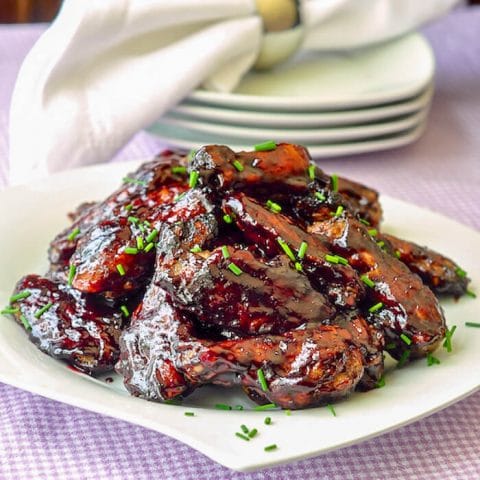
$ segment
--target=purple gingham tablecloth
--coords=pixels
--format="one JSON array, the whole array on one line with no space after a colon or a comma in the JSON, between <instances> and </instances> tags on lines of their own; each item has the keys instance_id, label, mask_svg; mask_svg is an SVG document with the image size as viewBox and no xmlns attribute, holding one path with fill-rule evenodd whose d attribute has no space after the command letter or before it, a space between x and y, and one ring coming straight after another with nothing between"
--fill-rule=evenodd
<instances>
[{"instance_id":1,"label":"purple gingham tablecloth","mask_svg":"<svg viewBox=\"0 0 480 480\"><path fill-rule=\"evenodd\" d=\"M39 397L0 383L0 479L42 478L79 479L219 479L339 479L429 479L480 480L480 392L428 418L361 444L288 465L248 474L232 472L179 442L143 428ZM443 213L480 230L480 8L459 9L425 30L434 48L437 60L436 91L427 131L416 144L393 151L320 162L322 167L376 186L382 192ZM7 160L7 127L8 105L16 74L22 59L44 27L31 26L0 26L0 187L6 184ZM162 146L161 141L141 132L111 161L149 157Z\"/></svg>"}]
</instances>

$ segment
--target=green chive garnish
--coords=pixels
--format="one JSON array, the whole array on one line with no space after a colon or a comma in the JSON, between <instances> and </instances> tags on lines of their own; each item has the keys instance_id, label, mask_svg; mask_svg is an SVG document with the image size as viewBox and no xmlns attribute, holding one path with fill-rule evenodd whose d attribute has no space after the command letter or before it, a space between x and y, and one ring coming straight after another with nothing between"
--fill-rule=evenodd
<instances>
[{"instance_id":1,"label":"green chive garnish","mask_svg":"<svg viewBox=\"0 0 480 480\"><path fill-rule=\"evenodd\" d=\"M310 165L308 168L308 175L311 180L314 180L315 178L315 165Z\"/></svg>"},{"instance_id":2,"label":"green chive garnish","mask_svg":"<svg viewBox=\"0 0 480 480\"><path fill-rule=\"evenodd\" d=\"M245 169L244 168L243 164L239 161L238 160L234 160L232 163L236 170L240 172L241 172Z\"/></svg>"},{"instance_id":3,"label":"green chive garnish","mask_svg":"<svg viewBox=\"0 0 480 480\"><path fill-rule=\"evenodd\" d=\"M146 238L146 242L149 243L155 240L156 236L158 235L158 231L155 229L153 229Z\"/></svg>"},{"instance_id":4,"label":"green chive garnish","mask_svg":"<svg viewBox=\"0 0 480 480\"><path fill-rule=\"evenodd\" d=\"M302 242L299 248L298 253L297 255L299 259L303 259L306 253L308 246L307 242L303 241Z\"/></svg>"},{"instance_id":5,"label":"green chive garnish","mask_svg":"<svg viewBox=\"0 0 480 480\"><path fill-rule=\"evenodd\" d=\"M193 189L197 184L199 176L199 172L197 171L192 171L190 172L189 181L189 187Z\"/></svg>"},{"instance_id":6,"label":"green chive garnish","mask_svg":"<svg viewBox=\"0 0 480 480\"><path fill-rule=\"evenodd\" d=\"M465 293L472 298L476 298L477 296L472 290L468 290L468 288Z\"/></svg>"},{"instance_id":7,"label":"green chive garnish","mask_svg":"<svg viewBox=\"0 0 480 480\"><path fill-rule=\"evenodd\" d=\"M68 235L67 239L70 241L73 241L78 234L80 233L80 229L77 227Z\"/></svg>"},{"instance_id":8,"label":"green chive garnish","mask_svg":"<svg viewBox=\"0 0 480 480\"><path fill-rule=\"evenodd\" d=\"M149 228L151 227L151 223L147 220L144 220L143 222L144 226L148 227Z\"/></svg>"},{"instance_id":9,"label":"green chive garnish","mask_svg":"<svg viewBox=\"0 0 480 480\"><path fill-rule=\"evenodd\" d=\"M430 353L428 353L426 359L427 357L427 366L431 366L436 364L440 364L441 363L439 359L435 357Z\"/></svg>"},{"instance_id":10,"label":"green chive garnish","mask_svg":"<svg viewBox=\"0 0 480 480\"><path fill-rule=\"evenodd\" d=\"M453 325L451 329L447 329L445 333L445 339L443 343L443 347L450 353L452 350L452 338L454 333L456 329L456 325Z\"/></svg>"},{"instance_id":11,"label":"green chive garnish","mask_svg":"<svg viewBox=\"0 0 480 480\"><path fill-rule=\"evenodd\" d=\"M215 403L215 408L221 410L232 410L232 407L226 404L218 403L216 405Z\"/></svg>"},{"instance_id":12,"label":"green chive garnish","mask_svg":"<svg viewBox=\"0 0 480 480\"><path fill-rule=\"evenodd\" d=\"M9 303L11 304L18 301L26 298L30 296L31 294L31 292L27 290L25 290L23 291L18 293L9 298Z\"/></svg>"},{"instance_id":13,"label":"green chive garnish","mask_svg":"<svg viewBox=\"0 0 480 480\"><path fill-rule=\"evenodd\" d=\"M123 177L123 183L137 184L138 185L146 186L148 184L144 181L140 180L129 177L125 177L124 179Z\"/></svg>"},{"instance_id":14,"label":"green chive garnish","mask_svg":"<svg viewBox=\"0 0 480 480\"><path fill-rule=\"evenodd\" d=\"M53 303L49 303L47 304L35 312L34 315L37 319L40 318L41 315L50 309L53 305Z\"/></svg>"},{"instance_id":15,"label":"green chive garnish","mask_svg":"<svg viewBox=\"0 0 480 480\"><path fill-rule=\"evenodd\" d=\"M373 288L375 287L375 283L366 275L365 274L360 277L360 278L362 282L366 285L371 288Z\"/></svg>"},{"instance_id":16,"label":"green chive garnish","mask_svg":"<svg viewBox=\"0 0 480 480\"><path fill-rule=\"evenodd\" d=\"M235 410L244 410L244 407L241 405L237 405L233 407Z\"/></svg>"},{"instance_id":17,"label":"green chive garnish","mask_svg":"<svg viewBox=\"0 0 480 480\"><path fill-rule=\"evenodd\" d=\"M334 215L334 216L339 217L343 213L344 209L344 207L340 205L341 206L338 206L336 211Z\"/></svg>"},{"instance_id":18,"label":"green chive garnish","mask_svg":"<svg viewBox=\"0 0 480 480\"><path fill-rule=\"evenodd\" d=\"M128 213L129 212L133 209L133 204L129 204L125 206L125 209Z\"/></svg>"},{"instance_id":19,"label":"green chive garnish","mask_svg":"<svg viewBox=\"0 0 480 480\"><path fill-rule=\"evenodd\" d=\"M375 385L377 388L381 388L385 386L385 379L383 375L382 375L380 379L375 383Z\"/></svg>"},{"instance_id":20,"label":"green chive garnish","mask_svg":"<svg viewBox=\"0 0 480 480\"><path fill-rule=\"evenodd\" d=\"M250 441L250 438L247 436L241 433L237 432L236 431L235 435L240 438L246 441Z\"/></svg>"},{"instance_id":21,"label":"green chive garnish","mask_svg":"<svg viewBox=\"0 0 480 480\"><path fill-rule=\"evenodd\" d=\"M285 415L287 416L291 416L291 411L290 409L286 409L285 411Z\"/></svg>"},{"instance_id":22,"label":"green chive garnish","mask_svg":"<svg viewBox=\"0 0 480 480\"><path fill-rule=\"evenodd\" d=\"M221 247L221 251L222 251L223 258L227 259L230 258L230 254L227 246L225 245Z\"/></svg>"},{"instance_id":23,"label":"green chive garnish","mask_svg":"<svg viewBox=\"0 0 480 480\"><path fill-rule=\"evenodd\" d=\"M246 426L247 425L242 424L240 427L243 433L248 434L249 430Z\"/></svg>"},{"instance_id":24,"label":"green chive garnish","mask_svg":"<svg viewBox=\"0 0 480 480\"><path fill-rule=\"evenodd\" d=\"M260 383L262 390L265 392L269 391L268 385L266 380L264 374L263 370L261 368L257 370L257 377Z\"/></svg>"},{"instance_id":25,"label":"green chive garnish","mask_svg":"<svg viewBox=\"0 0 480 480\"><path fill-rule=\"evenodd\" d=\"M276 444L273 444L269 445L265 447L264 446L264 451L266 451L267 452L276 450L278 448Z\"/></svg>"},{"instance_id":26,"label":"green chive garnish","mask_svg":"<svg viewBox=\"0 0 480 480\"><path fill-rule=\"evenodd\" d=\"M254 428L248 433L248 437L250 438L254 438L258 432L259 431L255 428Z\"/></svg>"},{"instance_id":27,"label":"green chive garnish","mask_svg":"<svg viewBox=\"0 0 480 480\"><path fill-rule=\"evenodd\" d=\"M370 236L376 236L378 233L377 229L369 229L368 232Z\"/></svg>"},{"instance_id":28,"label":"green chive garnish","mask_svg":"<svg viewBox=\"0 0 480 480\"><path fill-rule=\"evenodd\" d=\"M145 252L146 253L147 253L154 248L154 244L155 243L151 242L147 244L144 250Z\"/></svg>"},{"instance_id":29,"label":"green chive garnish","mask_svg":"<svg viewBox=\"0 0 480 480\"><path fill-rule=\"evenodd\" d=\"M271 211L275 213L279 213L282 211L282 207L278 204L270 200L267 200L266 205Z\"/></svg>"},{"instance_id":30,"label":"green chive garnish","mask_svg":"<svg viewBox=\"0 0 480 480\"><path fill-rule=\"evenodd\" d=\"M480 328L480 323L472 322L465 322L465 326L469 327Z\"/></svg>"},{"instance_id":31,"label":"green chive garnish","mask_svg":"<svg viewBox=\"0 0 480 480\"><path fill-rule=\"evenodd\" d=\"M399 250L395 250L394 254L396 258L400 259L401 258L401 254Z\"/></svg>"},{"instance_id":32,"label":"green chive garnish","mask_svg":"<svg viewBox=\"0 0 480 480\"><path fill-rule=\"evenodd\" d=\"M274 150L276 147L277 146L275 142L273 141L265 141L265 142L258 144L254 145L254 150L257 151L265 151Z\"/></svg>"},{"instance_id":33,"label":"green chive garnish","mask_svg":"<svg viewBox=\"0 0 480 480\"><path fill-rule=\"evenodd\" d=\"M233 221L232 217L228 214L225 214L223 217L224 222L228 224L231 224Z\"/></svg>"},{"instance_id":34,"label":"green chive garnish","mask_svg":"<svg viewBox=\"0 0 480 480\"><path fill-rule=\"evenodd\" d=\"M74 277L76 273L76 266L73 264L71 264L69 268L68 281L68 285L72 285Z\"/></svg>"},{"instance_id":35,"label":"green chive garnish","mask_svg":"<svg viewBox=\"0 0 480 480\"><path fill-rule=\"evenodd\" d=\"M370 313L374 313L381 309L384 306L382 302L378 302L378 303L370 307L368 310Z\"/></svg>"},{"instance_id":36,"label":"green chive garnish","mask_svg":"<svg viewBox=\"0 0 480 480\"><path fill-rule=\"evenodd\" d=\"M291 261L294 262L296 261L295 257L292 251L286 242L280 237L279 238L278 236L277 241L282 249Z\"/></svg>"},{"instance_id":37,"label":"green chive garnish","mask_svg":"<svg viewBox=\"0 0 480 480\"><path fill-rule=\"evenodd\" d=\"M188 412L184 412L185 417L186 416L193 417L195 415L194 412L186 411Z\"/></svg>"},{"instance_id":38,"label":"green chive garnish","mask_svg":"<svg viewBox=\"0 0 480 480\"><path fill-rule=\"evenodd\" d=\"M270 425L272 422L271 417L266 417L264 420L264 424L266 425Z\"/></svg>"},{"instance_id":39,"label":"green chive garnish","mask_svg":"<svg viewBox=\"0 0 480 480\"><path fill-rule=\"evenodd\" d=\"M410 345L412 344L412 340L406 335L402 333L400 336L400 337L402 340L406 345Z\"/></svg>"},{"instance_id":40,"label":"green chive garnish","mask_svg":"<svg viewBox=\"0 0 480 480\"><path fill-rule=\"evenodd\" d=\"M143 237L139 236L136 237L136 242L138 250L143 250L144 248L144 242Z\"/></svg>"},{"instance_id":41,"label":"green chive garnish","mask_svg":"<svg viewBox=\"0 0 480 480\"><path fill-rule=\"evenodd\" d=\"M370 221L369 223L366 219L360 218L359 217L359 221L363 224L367 226L370 226Z\"/></svg>"},{"instance_id":42,"label":"green chive garnish","mask_svg":"<svg viewBox=\"0 0 480 480\"><path fill-rule=\"evenodd\" d=\"M121 311L123 315L127 318L129 317L130 313L128 309L125 305L122 305L120 308Z\"/></svg>"},{"instance_id":43,"label":"green chive garnish","mask_svg":"<svg viewBox=\"0 0 480 480\"><path fill-rule=\"evenodd\" d=\"M381 249L383 249L384 245L385 247L385 243L382 239L382 241L377 242L378 247Z\"/></svg>"},{"instance_id":44,"label":"green chive garnish","mask_svg":"<svg viewBox=\"0 0 480 480\"><path fill-rule=\"evenodd\" d=\"M410 350L405 350L398 361L397 366L399 368L403 367L403 366L406 362L410 356L411 352Z\"/></svg>"},{"instance_id":45,"label":"green chive garnish","mask_svg":"<svg viewBox=\"0 0 480 480\"><path fill-rule=\"evenodd\" d=\"M134 224L138 224L139 220L139 218L134 216L129 216L128 215L127 220L130 222Z\"/></svg>"},{"instance_id":46,"label":"green chive garnish","mask_svg":"<svg viewBox=\"0 0 480 480\"><path fill-rule=\"evenodd\" d=\"M326 199L326 197L320 192L315 192L314 194L317 199L321 201L325 201Z\"/></svg>"},{"instance_id":47,"label":"green chive garnish","mask_svg":"<svg viewBox=\"0 0 480 480\"><path fill-rule=\"evenodd\" d=\"M15 308L9 307L5 307L4 309L0 311L0 314L5 315L10 314L14 314L19 312L20 310L20 308L16 307Z\"/></svg>"},{"instance_id":48,"label":"green chive garnish","mask_svg":"<svg viewBox=\"0 0 480 480\"><path fill-rule=\"evenodd\" d=\"M190 252L193 253L200 253L202 250L200 246L198 245L196 245L190 249Z\"/></svg>"},{"instance_id":49,"label":"green chive garnish","mask_svg":"<svg viewBox=\"0 0 480 480\"><path fill-rule=\"evenodd\" d=\"M177 202L184 198L187 192L184 192L178 195L174 198L174 202Z\"/></svg>"},{"instance_id":50,"label":"green chive garnish","mask_svg":"<svg viewBox=\"0 0 480 480\"><path fill-rule=\"evenodd\" d=\"M336 412L334 408L331 404L327 404L326 406L330 411L335 418L336 416Z\"/></svg>"},{"instance_id":51,"label":"green chive garnish","mask_svg":"<svg viewBox=\"0 0 480 480\"><path fill-rule=\"evenodd\" d=\"M388 343L385 347L386 350L392 350L396 348L396 343L392 342L390 343Z\"/></svg>"},{"instance_id":52,"label":"green chive garnish","mask_svg":"<svg viewBox=\"0 0 480 480\"><path fill-rule=\"evenodd\" d=\"M270 404L259 405L255 407L254 406L254 410L259 411L269 410L272 409L277 408L277 405L276 405L272 403L268 403Z\"/></svg>"},{"instance_id":53,"label":"green chive garnish","mask_svg":"<svg viewBox=\"0 0 480 480\"><path fill-rule=\"evenodd\" d=\"M468 274L467 273L466 271L459 267L458 266L455 270L456 275L463 278L464 277Z\"/></svg>"},{"instance_id":54,"label":"green chive garnish","mask_svg":"<svg viewBox=\"0 0 480 480\"><path fill-rule=\"evenodd\" d=\"M130 255L134 255L138 254L138 249L133 247L126 247L124 251L125 253Z\"/></svg>"},{"instance_id":55,"label":"green chive garnish","mask_svg":"<svg viewBox=\"0 0 480 480\"><path fill-rule=\"evenodd\" d=\"M338 192L338 177L336 174L332 174L331 177L331 183L332 191L334 192Z\"/></svg>"},{"instance_id":56,"label":"green chive garnish","mask_svg":"<svg viewBox=\"0 0 480 480\"><path fill-rule=\"evenodd\" d=\"M337 255L336 255L338 263L344 265L348 265L349 263L347 259L341 256Z\"/></svg>"},{"instance_id":57,"label":"green chive garnish","mask_svg":"<svg viewBox=\"0 0 480 480\"><path fill-rule=\"evenodd\" d=\"M326 256L325 254L325 260L330 263L337 264L338 264L338 259L336 255L331 255L327 254Z\"/></svg>"},{"instance_id":58,"label":"green chive garnish","mask_svg":"<svg viewBox=\"0 0 480 480\"><path fill-rule=\"evenodd\" d=\"M32 328L29 322L25 316L21 314L20 319L24 327L27 331L30 331Z\"/></svg>"},{"instance_id":59,"label":"green chive garnish","mask_svg":"<svg viewBox=\"0 0 480 480\"><path fill-rule=\"evenodd\" d=\"M126 273L124 268L122 264L117 264L116 267L117 270L120 275L120 276L124 276L125 274Z\"/></svg>"},{"instance_id":60,"label":"green chive garnish","mask_svg":"<svg viewBox=\"0 0 480 480\"><path fill-rule=\"evenodd\" d=\"M303 268L301 263L296 261L294 265L296 270L300 272L303 271Z\"/></svg>"},{"instance_id":61,"label":"green chive garnish","mask_svg":"<svg viewBox=\"0 0 480 480\"><path fill-rule=\"evenodd\" d=\"M238 266L233 263L230 263L227 268L233 273L237 276L240 276L243 272Z\"/></svg>"},{"instance_id":62,"label":"green chive garnish","mask_svg":"<svg viewBox=\"0 0 480 480\"><path fill-rule=\"evenodd\" d=\"M185 166L174 166L171 168L171 172L174 174L185 174L186 172L187 171Z\"/></svg>"},{"instance_id":63,"label":"green chive garnish","mask_svg":"<svg viewBox=\"0 0 480 480\"><path fill-rule=\"evenodd\" d=\"M195 150L197 149L191 149L188 154L187 156L187 160L190 161L195 157L197 151Z\"/></svg>"}]
</instances>

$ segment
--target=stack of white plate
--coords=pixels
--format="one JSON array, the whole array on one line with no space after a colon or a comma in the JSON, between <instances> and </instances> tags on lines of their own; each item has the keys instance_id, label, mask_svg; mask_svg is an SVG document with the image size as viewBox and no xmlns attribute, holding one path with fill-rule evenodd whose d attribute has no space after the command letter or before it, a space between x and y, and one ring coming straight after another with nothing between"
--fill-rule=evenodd
<instances>
[{"instance_id":1,"label":"stack of white plate","mask_svg":"<svg viewBox=\"0 0 480 480\"><path fill-rule=\"evenodd\" d=\"M209 143L226 144L235 149L250 149L254 144L269 140L306 144L313 157L327 157L381 150L408 144L417 139L423 131L433 92L434 57L428 44L420 34L412 34L384 44L352 52L323 55L304 54L270 72L250 72L232 94L201 90L197 90L148 129L172 146L190 149Z\"/></svg>"}]
</instances>

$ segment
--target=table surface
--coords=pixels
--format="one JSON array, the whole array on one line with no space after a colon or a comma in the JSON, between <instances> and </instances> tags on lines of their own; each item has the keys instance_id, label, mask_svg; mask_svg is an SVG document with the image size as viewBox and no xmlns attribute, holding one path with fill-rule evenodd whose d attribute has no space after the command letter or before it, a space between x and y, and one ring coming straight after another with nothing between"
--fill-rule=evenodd
<instances>
[{"instance_id":1,"label":"table surface","mask_svg":"<svg viewBox=\"0 0 480 480\"><path fill-rule=\"evenodd\" d=\"M321 479L480 479L480 392L432 416L372 440L307 460L247 474L233 472L219 465L182 443L143 428L46 399L0 383L0 479L34 478L107 479L135 478L140 479L280 479L284 478ZM437 61L436 89L427 130L415 144L393 151L321 161L321 166L328 172L336 172L375 186L382 192L442 213L478 230L480 223L480 7L459 9L423 30L434 48ZM0 26L0 188L7 184L7 123L9 102L16 75L23 58L45 27L40 25L12 26ZM122 161L135 158L149 158L162 147L162 141L143 132L136 135L112 161Z\"/></svg>"}]
</instances>

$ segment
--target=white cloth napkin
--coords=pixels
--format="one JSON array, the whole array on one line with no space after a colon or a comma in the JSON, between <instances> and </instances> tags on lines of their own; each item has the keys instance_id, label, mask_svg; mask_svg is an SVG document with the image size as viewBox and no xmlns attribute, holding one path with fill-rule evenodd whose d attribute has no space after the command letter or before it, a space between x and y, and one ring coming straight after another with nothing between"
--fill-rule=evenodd
<instances>
[{"instance_id":1,"label":"white cloth napkin","mask_svg":"<svg viewBox=\"0 0 480 480\"><path fill-rule=\"evenodd\" d=\"M148 126L200 84L215 90L231 90L254 63L262 44L263 26L254 0L65 0L59 16L33 47L22 65L13 94L10 113L10 183L21 183L59 170L108 160L119 149L139 130ZM458 0L302 0L301 9L305 32L302 48L319 50L348 49L382 41L414 29L423 23L444 13Z\"/></svg>"}]
</instances>

